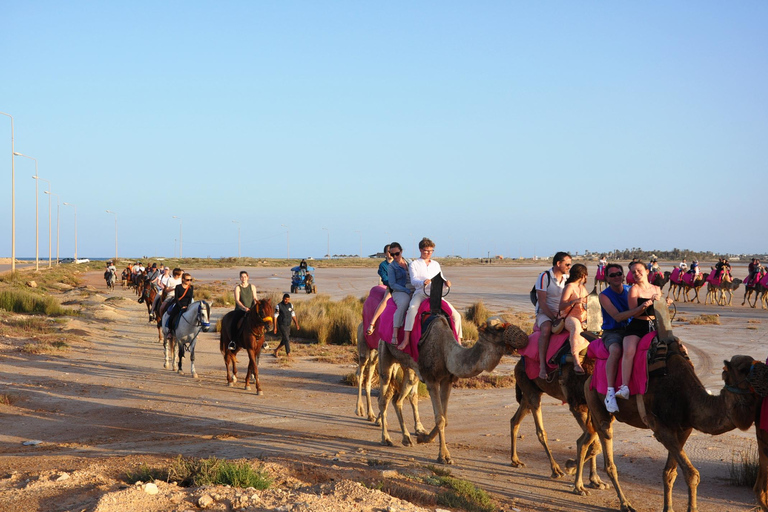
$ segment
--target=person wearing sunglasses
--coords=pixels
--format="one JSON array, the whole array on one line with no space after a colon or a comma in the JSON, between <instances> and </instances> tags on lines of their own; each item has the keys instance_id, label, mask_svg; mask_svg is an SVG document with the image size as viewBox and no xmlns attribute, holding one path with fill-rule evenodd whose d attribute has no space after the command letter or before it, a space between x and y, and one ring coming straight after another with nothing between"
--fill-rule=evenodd
<instances>
[{"instance_id":1,"label":"person wearing sunglasses","mask_svg":"<svg viewBox=\"0 0 768 512\"><path fill-rule=\"evenodd\" d=\"M390 246L390 253L393 259L388 268L388 282L391 290L392 298L396 305L396 310L393 320L393 334L392 343L397 345L399 330L403 326L405 318L405 314L408 308L414 289L410 279L409 266L412 262L405 258L402 253L402 248L399 243L393 242Z\"/></svg>"},{"instance_id":2,"label":"person wearing sunglasses","mask_svg":"<svg viewBox=\"0 0 768 512\"><path fill-rule=\"evenodd\" d=\"M540 330L539 341L539 355L540 367L539 378L547 379L547 353L552 327L552 322L556 319L559 308L564 287L570 270L572 259L569 253L559 251L554 255L552 268L543 272L538 276L535 287L536 293L536 323Z\"/></svg>"},{"instance_id":3,"label":"person wearing sunglasses","mask_svg":"<svg viewBox=\"0 0 768 512\"><path fill-rule=\"evenodd\" d=\"M615 380L619 363L622 357L623 349L623 341L627 334L627 328L633 316L641 314L647 306L652 305L652 301L645 301L630 310L629 295L630 286L624 284L624 274L622 265L610 262L606 267L606 276L608 287L602 291L599 297L603 318L602 331L603 329L602 340L609 353L606 365L607 390L605 400L605 405L608 412L613 413L619 410L616 400Z\"/></svg>"},{"instance_id":4,"label":"person wearing sunglasses","mask_svg":"<svg viewBox=\"0 0 768 512\"><path fill-rule=\"evenodd\" d=\"M191 283L192 281L192 277L190 273L182 273L181 284L177 285L174 291L174 297L173 308L169 314L168 326L172 333L175 331L176 324L176 320L182 312L186 310L193 301L194 287Z\"/></svg>"}]
</instances>

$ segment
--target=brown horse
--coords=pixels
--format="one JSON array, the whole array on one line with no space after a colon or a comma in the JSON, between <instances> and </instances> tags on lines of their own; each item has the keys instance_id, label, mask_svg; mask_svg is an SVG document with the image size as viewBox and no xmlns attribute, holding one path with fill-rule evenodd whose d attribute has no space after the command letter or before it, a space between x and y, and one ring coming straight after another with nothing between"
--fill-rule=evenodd
<instances>
[{"instance_id":1,"label":"brown horse","mask_svg":"<svg viewBox=\"0 0 768 512\"><path fill-rule=\"evenodd\" d=\"M156 288L149 282L146 279L142 282L144 283L141 295L140 301L144 302L147 308L149 319L148 321L151 322L156 319L155 312L152 308L157 292Z\"/></svg>"},{"instance_id":2,"label":"brown horse","mask_svg":"<svg viewBox=\"0 0 768 512\"><path fill-rule=\"evenodd\" d=\"M241 328L233 324L234 311L231 311L224 316L221 323L220 350L223 355L227 373L228 386L232 387L237 380L236 355L240 349L244 349L248 352L249 362L248 369L245 379L245 390L250 390L250 377L253 376L258 396L263 394L260 384L258 373L258 365L259 359L265 339L265 330L273 321L272 316L273 308L270 299L266 298L255 302L243 319ZM230 350L227 346L232 338L237 345L234 351Z\"/></svg>"}]
</instances>

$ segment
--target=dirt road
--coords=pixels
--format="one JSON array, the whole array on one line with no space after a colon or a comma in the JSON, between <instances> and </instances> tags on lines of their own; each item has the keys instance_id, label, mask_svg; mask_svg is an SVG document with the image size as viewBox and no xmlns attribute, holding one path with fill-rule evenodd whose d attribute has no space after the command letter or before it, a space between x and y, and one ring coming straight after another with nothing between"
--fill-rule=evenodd
<instances>
[{"instance_id":1,"label":"dirt road","mask_svg":"<svg viewBox=\"0 0 768 512\"><path fill-rule=\"evenodd\" d=\"M385 461L402 470L435 463L437 444L389 448L379 445L380 429L354 415L356 389L342 383L342 378L355 370L355 365L326 363L302 356L289 363L263 356L260 367L264 396L227 386L216 334L200 334L197 357L198 380L165 370L156 330L146 323L146 309L128 291L118 290L105 302L107 295L86 293L80 289L64 293L64 300L82 302L89 310L84 317L71 320L65 329L80 337L68 353L60 355L31 355L18 351L20 340L0 340L0 393L14 397L14 404L0 406L0 510L93 510L101 494L119 490L100 490L95 484L83 482L81 488L59 489L54 482L37 501L27 502L32 494L12 474L42 481L45 474L103 465L105 474L115 474L115 461L182 455L199 457L246 458L316 462L362 472L372 460ZM492 494L504 510L615 510L618 505L614 490L593 491L589 497L573 496L571 476L552 481L544 454L536 438L532 419L522 424L519 454L528 467L517 469L509 466L509 419L517 408L513 389L496 390L455 390L451 397L447 437L454 461L453 475L471 480ZM675 332L691 347L698 374L708 389L719 393L721 361L739 353L764 358L767 321L765 312L750 309L746 317L724 315L729 309L712 307L710 311L723 313L722 325L675 325ZM728 479L733 450L745 450L755 437L752 430L713 437L694 432L685 448L701 475L699 511L750 510L755 502L750 488L729 486ZM667 452L646 431L616 425L616 460L625 491L640 512L661 509L661 475ZM507 267L503 279L492 269L469 267L450 268L450 278L461 285L451 295L460 307L482 297L492 310L521 304L538 269ZM566 407L548 397L544 402L544 420L555 457L561 464L573 456L578 430ZM317 279L323 293L363 295L371 285L370 270L332 269ZM252 280L262 289L283 290L282 282L269 287L270 278L284 279L282 272L267 268L264 275L251 271ZM678 508L684 508L687 493L683 478L678 478L674 498ZM429 400L420 403L423 424L429 428L434 424ZM518 358L505 358L495 372L509 374ZM221 279L217 270L194 271L195 279ZM390 413L390 430L394 440L400 439L394 414ZM88 280L103 291L100 275L91 273ZM22 446L28 440L42 440L37 446ZM213 310L214 321L227 311ZM225 274L234 283L236 271Z\"/></svg>"}]
</instances>

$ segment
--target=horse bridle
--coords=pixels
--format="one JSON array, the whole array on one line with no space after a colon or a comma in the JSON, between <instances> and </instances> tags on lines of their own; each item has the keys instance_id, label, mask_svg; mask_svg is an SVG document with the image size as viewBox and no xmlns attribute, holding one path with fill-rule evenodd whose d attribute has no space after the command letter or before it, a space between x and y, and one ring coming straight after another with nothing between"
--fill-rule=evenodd
<instances>
[{"instance_id":1,"label":"horse bridle","mask_svg":"<svg viewBox=\"0 0 768 512\"><path fill-rule=\"evenodd\" d=\"M210 320L210 307L206 301L200 301L198 308L198 312L196 316L196 325L200 325L204 328L210 327L210 322L203 322L201 318L203 305L205 305L207 312L208 310L209 318ZM182 311L182 319L187 323L192 323L185 319Z\"/></svg>"},{"instance_id":2,"label":"horse bridle","mask_svg":"<svg viewBox=\"0 0 768 512\"><path fill-rule=\"evenodd\" d=\"M724 389L732 393L737 395L741 395L756 394L755 390L749 382L750 375L752 375L755 366L758 361L753 361L750 367L750 369L746 377L739 381L734 385L725 384ZM745 382L748 382L749 388L745 389L738 386L741 384Z\"/></svg>"}]
</instances>

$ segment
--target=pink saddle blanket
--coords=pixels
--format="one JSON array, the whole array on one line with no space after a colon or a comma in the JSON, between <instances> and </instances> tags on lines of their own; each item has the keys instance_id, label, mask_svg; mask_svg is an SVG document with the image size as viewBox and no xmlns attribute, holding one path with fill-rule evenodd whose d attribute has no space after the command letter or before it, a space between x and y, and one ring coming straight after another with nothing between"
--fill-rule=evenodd
<instances>
[{"instance_id":1,"label":"pink saddle blanket","mask_svg":"<svg viewBox=\"0 0 768 512\"><path fill-rule=\"evenodd\" d=\"M598 281L604 281L605 279L605 267L598 266L596 273L595 279Z\"/></svg>"},{"instance_id":2,"label":"pink saddle blanket","mask_svg":"<svg viewBox=\"0 0 768 512\"><path fill-rule=\"evenodd\" d=\"M394 330L394 314L396 310L396 303L390 298L387 302L384 310L377 321L372 335L364 334L366 342L371 349L377 349L379 340L391 341ZM404 350L418 363L418 341L421 337L422 327L419 321L423 312L428 312L430 308L429 299L424 299L418 309L417 318L410 336L410 342ZM370 323L370 320L385 294L387 289L382 284L372 288L363 306L363 323L365 330ZM447 302L442 300L442 309L448 316L448 321L454 333L454 336L458 344L458 331L451 317L451 309ZM402 341L405 329L401 328L398 333L398 342Z\"/></svg>"},{"instance_id":3,"label":"pink saddle blanket","mask_svg":"<svg viewBox=\"0 0 768 512\"><path fill-rule=\"evenodd\" d=\"M534 331L528 338L528 345L523 349L518 351L520 355L524 358L526 375L532 380L538 378L539 374L540 361L539 356L539 340L540 332L537 327ZM568 340L569 336L569 332L565 330L558 334L551 335L547 351L547 374L558 366L549 364L549 360L555 355Z\"/></svg>"},{"instance_id":4,"label":"pink saddle blanket","mask_svg":"<svg viewBox=\"0 0 768 512\"><path fill-rule=\"evenodd\" d=\"M640 339L633 362L632 375L628 384L631 394L644 394L647 390L648 381L647 366L647 353L657 332L653 331ZM596 362L591 382L590 389L594 389L604 395L607 391L607 386L606 365L609 352L603 343L602 339L598 338L590 343L588 350L588 356L594 358ZM619 362L615 382L615 388L618 389L620 385L624 384L622 376L621 365Z\"/></svg>"},{"instance_id":5,"label":"pink saddle blanket","mask_svg":"<svg viewBox=\"0 0 768 512\"><path fill-rule=\"evenodd\" d=\"M682 282L688 286L692 286L693 284L693 280L694 274L689 273L685 273L682 278Z\"/></svg>"},{"instance_id":6,"label":"pink saddle blanket","mask_svg":"<svg viewBox=\"0 0 768 512\"><path fill-rule=\"evenodd\" d=\"M679 267L675 267L671 273L670 276L670 281L675 284L680 284L681 280L681 270Z\"/></svg>"}]
</instances>

